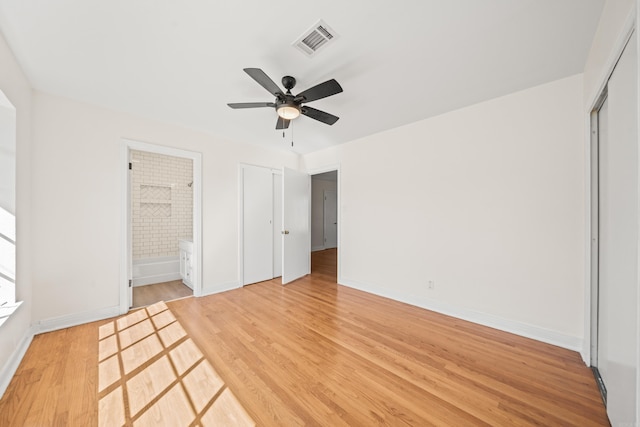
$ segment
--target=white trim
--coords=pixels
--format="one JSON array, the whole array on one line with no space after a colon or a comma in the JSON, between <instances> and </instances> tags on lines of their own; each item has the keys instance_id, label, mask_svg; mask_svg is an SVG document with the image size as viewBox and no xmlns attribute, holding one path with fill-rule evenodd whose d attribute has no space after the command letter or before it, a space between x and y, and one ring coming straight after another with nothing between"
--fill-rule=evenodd
<instances>
[{"instance_id":1,"label":"white trim","mask_svg":"<svg viewBox=\"0 0 640 427\"><path fill-rule=\"evenodd\" d=\"M349 279L343 279L339 284L373 294L391 299L474 323L532 339L578 352L583 348L583 340L579 337L569 335L532 325L469 309L462 308L430 299L416 297L392 290L380 288Z\"/></svg>"},{"instance_id":2,"label":"white trim","mask_svg":"<svg viewBox=\"0 0 640 427\"><path fill-rule=\"evenodd\" d=\"M35 326L35 334L43 333L71 327L110 318L120 316L120 306L113 306L92 311L78 313L45 319L38 322Z\"/></svg>"},{"instance_id":3,"label":"white trim","mask_svg":"<svg viewBox=\"0 0 640 427\"><path fill-rule=\"evenodd\" d=\"M335 171L337 172L337 220L338 224L337 231L337 246L338 250L337 259L337 282L341 284L342 278L342 261L341 240L341 229L342 225L341 212L342 212L341 205L341 185L342 180L341 175L341 163L336 163L338 164L329 165L319 168L307 170L307 173L311 176L323 173ZM312 221L310 217L308 221ZM310 213L311 215L311 208Z\"/></svg>"},{"instance_id":4,"label":"white trim","mask_svg":"<svg viewBox=\"0 0 640 427\"><path fill-rule=\"evenodd\" d=\"M16 372L30 345L35 334L35 328L31 327L27 331L16 348L8 359L0 372L0 398L2 398L5 392Z\"/></svg>"},{"instance_id":5,"label":"white trim","mask_svg":"<svg viewBox=\"0 0 640 427\"><path fill-rule=\"evenodd\" d=\"M640 398L640 284L639 282L637 292L637 311L638 315L636 317L636 333L638 337L636 341L636 399ZM640 50L640 35L637 27L637 23L640 22L640 0L637 0L635 5L636 13L636 18L634 28L636 30L635 35L637 43L636 44L636 49ZM638 91L637 96L637 109L636 126L640 128L640 72L638 72L636 90ZM640 404L636 401L636 409L635 420L638 425L640 422ZM637 70L640 70L640 52L637 53ZM640 250L638 254L640 257Z\"/></svg>"},{"instance_id":6,"label":"white trim","mask_svg":"<svg viewBox=\"0 0 640 427\"><path fill-rule=\"evenodd\" d=\"M326 249L325 246L316 246L311 248L311 252L321 251Z\"/></svg>"},{"instance_id":7,"label":"white trim","mask_svg":"<svg viewBox=\"0 0 640 427\"><path fill-rule=\"evenodd\" d=\"M237 264L238 272L237 276L239 285L242 286L244 282L244 208L244 175L243 171L246 164L239 163L238 168L238 187L237 191L238 197L238 243Z\"/></svg>"},{"instance_id":8,"label":"white trim","mask_svg":"<svg viewBox=\"0 0 640 427\"><path fill-rule=\"evenodd\" d=\"M599 79L597 80L599 83L594 92L589 95L586 99L589 100L587 114L590 114L596 106L601 94L606 86L611 75L630 37L636 26L636 8L632 7L627 16L619 34L607 59L605 62L606 66L602 71Z\"/></svg>"},{"instance_id":9,"label":"white trim","mask_svg":"<svg viewBox=\"0 0 640 427\"><path fill-rule=\"evenodd\" d=\"M202 282L202 159L202 153L122 138L121 143L120 169L121 173L121 246L120 297L120 315L129 311L128 290L128 261L131 257L131 247L128 234L129 220L127 213L127 206L129 202L128 173L129 154L130 150L137 150L190 159L193 160L193 241L194 255L192 259L194 263L193 268L193 284L194 296L198 297L203 295Z\"/></svg>"},{"instance_id":10,"label":"white trim","mask_svg":"<svg viewBox=\"0 0 640 427\"><path fill-rule=\"evenodd\" d=\"M122 140L120 152L120 171L121 181L120 185L121 195L120 223L121 223L120 249L120 278L118 287L119 291L119 313L124 315L129 309L128 285L129 275L130 245L128 209L128 205L130 196L128 168L129 158L129 145Z\"/></svg>"}]
</instances>

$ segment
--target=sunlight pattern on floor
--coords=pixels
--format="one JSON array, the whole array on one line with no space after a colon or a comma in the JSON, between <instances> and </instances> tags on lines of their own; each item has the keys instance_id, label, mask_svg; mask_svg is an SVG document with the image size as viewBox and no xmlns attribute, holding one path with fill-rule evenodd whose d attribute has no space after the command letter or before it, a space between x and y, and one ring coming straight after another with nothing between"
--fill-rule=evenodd
<instances>
[{"instance_id":1,"label":"sunlight pattern on floor","mask_svg":"<svg viewBox=\"0 0 640 427\"><path fill-rule=\"evenodd\" d=\"M256 425L173 315L163 301L102 325L99 329L99 376L98 381L99 403L99 426L204 426L216 425L251 426Z\"/></svg>"}]
</instances>

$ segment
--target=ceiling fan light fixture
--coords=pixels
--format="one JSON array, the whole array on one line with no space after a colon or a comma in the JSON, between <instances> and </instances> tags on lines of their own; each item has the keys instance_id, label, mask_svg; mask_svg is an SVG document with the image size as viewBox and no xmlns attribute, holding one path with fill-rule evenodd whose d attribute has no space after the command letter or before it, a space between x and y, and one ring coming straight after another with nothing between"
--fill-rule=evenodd
<instances>
[{"instance_id":1,"label":"ceiling fan light fixture","mask_svg":"<svg viewBox=\"0 0 640 427\"><path fill-rule=\"evenodd\" d=\"M278 117L276 124L276 130L287 129L291 121L302 115L328 125L334 125L339 118L329 113L301 104L325 98L343 92L342 88L335 79L328 80L312 87L296 95L290 93L296 84L296 79L291 76L284 76L281 81L287 92L282 91L276 83L262 70L258 68L244 68L243 70L255 81L275 97L275 102L258 102L232 103L226 104L233 109L275 107Z\"/></svg>"},{"instance_id":2,"label":"ceiling fan light fixture","mask_svg":"<svg viewBox=\"0 0 640 427\"><path fill-rule=\"evenodd\" d=\"M288 120L292 120L296 118L300 115L300 108L296 105L292 103L283 103L277 107L277 114L282 118Z\"/></svg>"}]
</instances>

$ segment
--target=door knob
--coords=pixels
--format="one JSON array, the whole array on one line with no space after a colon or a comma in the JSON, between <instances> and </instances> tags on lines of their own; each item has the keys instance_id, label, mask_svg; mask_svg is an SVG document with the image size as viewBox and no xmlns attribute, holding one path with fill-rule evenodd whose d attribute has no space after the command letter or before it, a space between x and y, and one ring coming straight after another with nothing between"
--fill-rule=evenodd
<instances>
[{"instance_id":1,"label":"door knob","mask_svg":"<svg viewBox=\"0 0 640 427\"><path fill-rule=\"evenodd\" d=\"M289 234L289 230L285 230L280 233L282 234Z\"/></svg>"}]
</instances>

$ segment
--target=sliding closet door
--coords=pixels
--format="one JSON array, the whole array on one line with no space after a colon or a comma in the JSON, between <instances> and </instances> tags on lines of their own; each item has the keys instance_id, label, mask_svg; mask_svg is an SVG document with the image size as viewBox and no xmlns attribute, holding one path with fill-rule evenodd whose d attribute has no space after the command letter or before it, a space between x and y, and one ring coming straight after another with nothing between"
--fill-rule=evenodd
<instances>
[{"instance_id":1,"label":"sliding closet door","mask_svg":"<svg viewBox=\"0 0 640 427\"><path fill-rule=\"evenodd\" d=\"M638 330L638 223L639 219L638 200L637 59L635 34L624 51L608 83L608 96L598 114L599 132L599 183L598 187L599 227L598 324L598 337L597 366L607 392L607 411L612 425L635 425L637 399L636 392Z\"/></svg>"}]
</instances>

